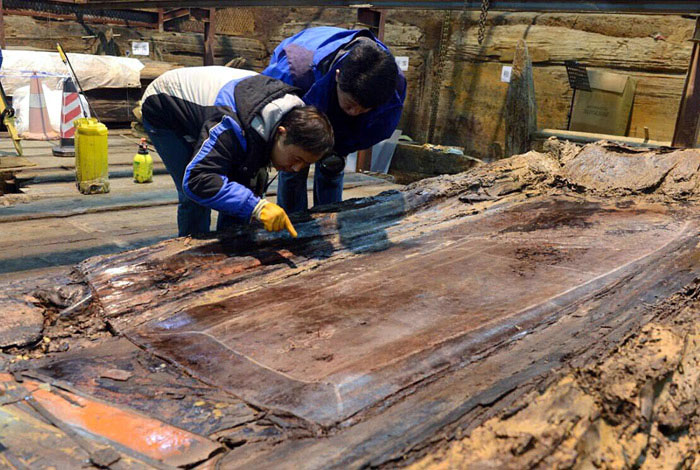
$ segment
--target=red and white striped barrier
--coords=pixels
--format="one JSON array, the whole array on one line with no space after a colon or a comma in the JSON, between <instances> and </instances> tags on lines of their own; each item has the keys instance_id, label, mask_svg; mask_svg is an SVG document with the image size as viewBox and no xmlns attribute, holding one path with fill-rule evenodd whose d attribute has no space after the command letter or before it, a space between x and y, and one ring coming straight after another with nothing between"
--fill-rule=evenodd
<instances>
[{"instance_id":1,"label":"red and white striped barrier","mask_svg":"<svg viewBox=\"0 0 700 470\"><path fill-rule=\"evenodd\" d=\"M62 111L61 115L60 136L60 144L52 149L55 156L74 156L75 152L74 143L75 130L73 121L83 115L80 103L80 98L74 83L71 78L67 78L63 82Z\"/></svg>"}]
</instances>

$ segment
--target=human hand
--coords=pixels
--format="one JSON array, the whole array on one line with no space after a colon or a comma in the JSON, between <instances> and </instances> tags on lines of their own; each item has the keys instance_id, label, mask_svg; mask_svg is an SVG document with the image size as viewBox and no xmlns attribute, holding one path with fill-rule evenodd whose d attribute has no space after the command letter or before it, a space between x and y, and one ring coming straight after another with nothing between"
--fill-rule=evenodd
<instances>
[{"instance_id":1,"label":"human hand","mask_svg":"<svg viewBox=\"0 0 700 470\"><path fill-rule=\"evenodd\" d=\"M295 239L298 235L284 209L276 204L263 200L264 202L259 208L257 207L253 214L256 219L263 223L264 227L267 231L277 232L286 229Z\"/></svg>"}]
</instances>

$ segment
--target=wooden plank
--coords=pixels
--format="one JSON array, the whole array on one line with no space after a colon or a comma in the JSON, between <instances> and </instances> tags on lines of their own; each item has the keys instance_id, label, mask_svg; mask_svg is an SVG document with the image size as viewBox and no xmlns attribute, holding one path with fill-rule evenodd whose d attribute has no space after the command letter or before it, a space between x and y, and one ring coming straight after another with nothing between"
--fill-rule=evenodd
<instances>
[{"instance_id":1,"label":"wooden plank","mask_svg":"<svg viewBox=\"0 0 700 470\"><path fill-rule=\"evenodd\" d=\"M668 147L672 145L670 141L663 141L647 140L639 138L615 136L606 134L599 134L582 132L565 130L549 129L540 129L532 134L533 140L538 140L545 141L551 137L555 137L560 140L567 140L579 143L591 143L603 140L611 141L634 147L646 147L651 148Z\"/></svg>"},{"instance_id":2,"label":"wooden plank","mask_svg":"<svg viewBox=\"0 0 700 470\"><path fill-rule=\"evenodd\" d=\"M532 63L529 57L526 43L519 39L516 49L515 57L513 61L511 77L506 97L505 114L505 157L525 153L530 150L531 134L537 130L537 119L534 83L532 69Z\"/></svg>"},{"instance_id":3,"label":"wooden plank","mask_svg":"<svg viewBox=\"0 0 700 470\"><path fill-rule=\"evenodd\" d=\"M483 45L478 45L476 38L476 31L467 30L463 39L454 45L452 60L459 61L490 61L509 62L513 60L517 40L526 36L532 63L560 63L573 57L590 67L604 67L623 70L641 70L670 73L680 73L685 72L692 45L686 42L675 44L671 47L666 41L658 41L651 37L633 38L621 38L555 26L541 26L537 24L533 26L524 25L491 26L489 36Z\"/></svg>"},{"instance_id":4,"label":"wooden plank","mask_svg":"<svg viewBox=\"0 0 700 470\"><path fill-rule=\"evenodd\" d=\"M208 18L204 24L204 52L203 65L208 66L215 64L215 55L214 46L216 38L216 20L215 9L208 9Z\"/></svg>"},{"instance_id":5,"label":"wooden plank","mask_svg":"<svg viewBox=\"0 0 700 470\"><path fill-rule=\"evenodd\" d=\"M29 48L40 50L55 51L55 43L59 40L67 51L91 54L98 51L99 42L94 39L83 39L85 29L75 21L53 22L48 29L45 22L26 17L12 15L5 18L7 29L6 33L8 46L12 48ZM204 35L200 33L159 32L155 29L113 25L109 26L92 26L98 30L112 29L114 40L120 51L130 50L131 42L147 40L151 43L151 53L148 59L190 66L202 66L201 58L204 50ZM265 60L268 55L266 47L259 39L221 35L216 35L213 48L217 64L224 64L236 56L246 58L246 66L260 70L266 65Z\"/></svg>"},{"instance_id":6,"label":"wooden plank","mask_svg":"<svg viewBox=\"0 0 700 470\"><path fill-rule=\"evenodd\" d=\"M36 163L33 162L24 157L16 157L9 156L5 157L0 157L0 170L20 169L24 169L29 168L36 166Z\"/></svg>"},{"instance_id":7,"label":"wooden plank","mask_svg":"<svg viewBox=\"0 0 700 470\"><path fill-rule=\"evenodd\" d=\"M700 18L697 18L696 23L692 53L686 79L684 86L684 90L680 104L672 143L674 147L691 148L697 146L698 133L700 129Z\"/></svg>"},{"instance_id":8,"label":"wooden plank","mask_svg":"<svg viewBox=\"0 0 700 470\"><path fill-rule=\"evenodd\" d=\"M503 123L507 85L500 81L501 63L489 63L449 62L446 76L453 77L453 81L443 83L439 111L441 117L437 123L436 137L447 145L464 146L466 154L499 158L503 156L502 143L506 139ZM651 73L629 73L638 83L631 119L629 136L644 138L644 127L648 127L651 140L670 141L684 81L684 74L675 75ZM571 92L563 65L533 66L539 126L544 128L565 129L568 107L571 97Z\"/></svg>"},{"instance_id":9,"label":"wooden plank","mask_svg":"<svg viewBox=\"0 0 700 470\"><path fill-rule=\"evenodd\" d=\"M0 48L5 49L6 47L5 32L4 9L2 2L2 0L0 0Z\"/></svg>"}]
</instances>

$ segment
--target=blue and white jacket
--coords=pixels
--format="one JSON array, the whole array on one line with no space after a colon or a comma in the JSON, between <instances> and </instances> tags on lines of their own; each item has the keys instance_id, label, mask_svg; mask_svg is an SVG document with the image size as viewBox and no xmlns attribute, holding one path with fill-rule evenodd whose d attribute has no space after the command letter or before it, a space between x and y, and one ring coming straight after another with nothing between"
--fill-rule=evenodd
<instances>
[{"instance_id":1,"label":"blue and white jacket","mask_svg":"<svg viewBox=\"0 0 700 470\"><path fill-rule=\"evenodd\" d=\"M173 130L188 140L195 142L193 155L185 171L182 187L186 195L199 204L232 216L243 222L248 222L259 199L249 187L259 169L269 165L272 138L280 120L289 110L305 104L300 97L301 91L278 80L252 72L224 67L211 66L174 69L163 74L148 86L142 98L142 117L152 128Z\"/></svg>"},{"instance_id":2,"label":"blue and white jacket","mask_svg":"<svg viewBox=\"0 0 700 470\"><path fill-rule=\"evenodd\" d=\"M304 90L303 99L308 105L314 105L327 115L333 127L335 138L335 152L340 155L346 155L351 152L369 147L391 136L399 122L406 94L406 80L400 70L394 95L388 102L364 114L353 117L342 112L337 101L335 71L352 46L352 42L361 37L367 37L376 42L388 52L388 48L377 39L367 30L350 30L333 27L318 27L306 29L283 41L274 51L269 65L262 73Z\"/></svg>"}]
</instances>

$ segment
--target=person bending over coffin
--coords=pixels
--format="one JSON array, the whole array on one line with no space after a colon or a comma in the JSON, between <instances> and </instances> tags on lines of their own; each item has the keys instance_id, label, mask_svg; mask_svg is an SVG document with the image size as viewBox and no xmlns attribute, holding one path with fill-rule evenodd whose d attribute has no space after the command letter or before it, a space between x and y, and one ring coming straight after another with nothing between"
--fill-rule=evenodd
<instances>
[{"instance_id":1,"label":"person bending over coffin","mask_svg":"<svg viewBox=\"0 0 700 470\"><path fill-rule=\"evenodd\" d=\"M271 165L281 172L300 172L332 150L334 143L332 128L326 116L315 107L306 105L301 98L302 91L279 80L247 71L217 66L174 69L165 73L148 86L142 99L142 115L144 127L175 183L178 195L177 219L179 236L209 233L211 208L219 212L217 231L235 223L248 223L253 219L259 220L268 231L288 230L292 236L296 233L285 211L279 206L264 199L263 193L267 185L267 167Z\"/></svg>"},{"instance_id":2,"label":"person bending over coffin","mask_svg":"<svg viewBox=\"0 0 700 470\"><path fill-rule=\"evenodd\" d=\"M327 115L333 127L335 138L334 152L316 163L314 175L314 205L342 201L343 171L347 153L367 148L391 136L399 122L406 94L406 81L389 50L367 30L350 30L333 27L308 28L283 41L274 51L269 66L261 73L302 89L304 102L317 107ZM308 169L295 173L281 172L278 187L278 204L290 213L307 210L308 205L306 187Z\"/></svg>"}]
</instances>

